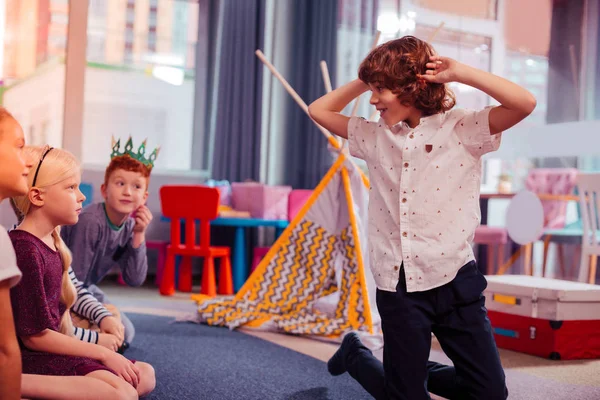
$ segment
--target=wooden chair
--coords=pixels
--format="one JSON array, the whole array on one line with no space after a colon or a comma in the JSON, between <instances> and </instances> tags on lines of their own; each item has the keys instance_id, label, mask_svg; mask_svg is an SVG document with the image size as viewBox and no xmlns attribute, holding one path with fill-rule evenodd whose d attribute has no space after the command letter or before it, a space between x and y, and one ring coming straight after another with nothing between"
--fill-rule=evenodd
<instances>
[{"instance_id":1,"label":"wooden chair","mask_svg":"<svg viewBox=\"0 0 600 400\"><path fill-rule=\"evenodd\" d=\"M525 183L526 189L538 194L544 209L544 235L542 236L544 243L544 257L542 273L545 277L546 262L548 250L550 243L556 236L551 235L565 228L566 222L566 210L569 196L575 187L578 171L571 168L539 168L530 170ZM499 269L499 274L502 274L509 268L523 255L524 261L524 274L529 275L533 275L533 267L532 263L533 249L533 243L529 243L519 247L517 251ZM561 258L562 252L562 242L556 241L558 248L560 265L563 276L567 275Z\"/></svg>"},{"instance_id":2,"label":"wooden chair","mask_svg":"<svg viewBox=\"0 0 600 400\"><path fill-rule=\"evenodd\" d=\"M600 228L599 224L600 188L600 173L580 173L577 180L579 195L579 201L583 225L583 230L580 267L579 272L579 281L595 284L596 276L597 257L600 255Z\"/></svg>"}]
</instances>

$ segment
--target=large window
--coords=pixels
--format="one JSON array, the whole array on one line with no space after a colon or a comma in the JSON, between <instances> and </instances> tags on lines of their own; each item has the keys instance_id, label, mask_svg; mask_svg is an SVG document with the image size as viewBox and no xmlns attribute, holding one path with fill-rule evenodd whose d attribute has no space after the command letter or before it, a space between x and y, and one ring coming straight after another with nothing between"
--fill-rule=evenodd
<instances>
[{"instance_id":1,"label":"large window","mask_svg":"<svg viewBox=\"0 0 600 400\"><path fill-rule=\"evenodd\" d=\"M498 14L497 10L498 4L498 0L467 0L455 1L433 0L412 0L413 5L423 9L429 9L449 15L453 15L463 17L492 20L497 19Z\"/></svg>"},{"instance_id":2,"label":"large window","mask_svg":"<svg viewBox=\"0 0 600 400\"><path fill-rule=\"evenodd\" d=\"M28 144L39 145L48 143L54 146L62 146L65 70L64 61L67 41L68 5L67 0L2 0L0 4L0 66L0 103L14 115L23 127Z\"/></svg>"},{"instance_id":3,"label":"large window","mask_svg":"<svg viewBox=\"0 0 600 400\"><path fill-rule=\"evenodd\" d=\"M86 165L105 165L110 151L111 135L122 139L123 143L131 135L135 144L147 139L147 148L162 147L156 165L157 169L186 171L192 168L192 143L194 111L195 52L198 6L197 2L172 0L91 0L88 19L87 67L85 85L85 106L83 136L83 160Z\"/></svg>"},{"instance_id":4,"label":"large window","mask_svg":"<svg viewBox=\"0 0 600 400\"><path fill-rule=\"evenodd\" d=\"M520 124L521 128L542 126L546 124L548 112L549 73L549 56L553 7L553 2L546 0L530 0L523 2L504 0L468 0L457 2L438 0L404 0L400 2L392 0L381 0L378 25L384 34L383 40L410 34L426 40L430 40L438 53L506 78L530 90L537 97L538 105L533 114ZM523 153L508 139L502 148L508 156L501 162L492 153L484 165L485 174L483 182L484 190L495 191L499 176L503 174L513 175L516 190L522 186L524 176L535 161L517 155ZM478 109L494 103L486 94L461 84L451 84L457 98L457 106ZM571 84L575 84L575 74L567 69L564 74ZM598 0L587 0L589 4ZM442 22L443 28L437 29Z\"/></svg>"},{"instance_id":5,"label":"large window","mask_svg":"<svg viewBox=\"0 0 600 400\"><path fill-rule=\"evenodd\" d=\"M439 29L434 26L417 23L413 33L415 36L425 40L433 36L432 44L438 54L450 57L466 64L488 72L492 69L491 57L492 51L492 37L484 35L445 28ZM452 83L450 86L455 94L457 102L457 106L465 108L475 109L479 109L483 108L489 104L489 99L487 95L466 85Z\"/></svg>"},{"instance_id":6,"label":"large window","mask_svg":"<svg viewBox=\"0 0 600 400\"><path fill-rule=\"evenodd\" d=\"M340 5L337 68L334 75L338 86L354 78L360 62L370 49L376 27L383 31L380 42L410 33L426 40L435 32L432 42L439 53L507 78L527 88L536 96L538 105L534 113L517 127L524 136L534 132L542 138L548 122L582 121L583 130L574 130L587 158L578 157L572 150L558 166L573 165L594 168L600 165L593 150L599 146L587 144L580 131L592 138L598 127L592 123L600 118L599 0L552 1L548 0L515 1L511 0L338 0ZM136 143L147 138L149 147L162 146L157 168L184 171L201 166L209 168L211 157L200 157L203 153L211 154L211 138L202 139L204 121L211 121L211 115L198 116L196 103L212 104L196 90L196 73L208 93L214 93L209 77L214 76L215 60L202 55L217 51L220 34L236 27L221 27L209 42L200 46L202 58L196 60L197 30L206 31L208 23L198 23L200 4L216 4L211 0L88 0L87 62L82 140L82 161L86 164L105 165L112 135L123 138L132 135ZM0 97L2 104L15 114L23 126L29 143L61 145L63 132L66 52L69 9L69 0L0 0ZM536 142L535 151L523 152L521 147L505 139L501 148L504 164L486 163L486 180L492 188L494 176L507 172L518 176L510 164L529 165L513 158L547 157L538 148L548 149L547 154L561 158L560 140ZM494 102L479 91L453 84L459 107L479 108ZM357 114L370 118L374 110L364 95ZM563 110L574 107L577 112L566 115ZM80 4L79 0L71 0L71 4ZM196 147L194 140L203 142ZM436 30L443 21L444 28Z\"/></svg>"}]
</instances>

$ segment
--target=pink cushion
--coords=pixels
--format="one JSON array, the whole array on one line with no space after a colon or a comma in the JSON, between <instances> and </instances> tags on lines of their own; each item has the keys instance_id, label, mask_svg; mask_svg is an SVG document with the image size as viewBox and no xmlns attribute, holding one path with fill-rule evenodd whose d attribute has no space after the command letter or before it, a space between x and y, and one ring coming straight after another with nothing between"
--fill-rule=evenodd
<instances>
[{"instance_id":1,"label":"pink cushion","mask_svg":"<svg viewBox=\"0 0 600 400\"><path fill-rule=\"evenodd\" d=\"M527 189L535 193L563 195L571 194L575 188L576 184L578 170L571 168L539 168L530 171L526 180L525 185ZM543 200L542 203L544 211L544 227L547 229L560 229L565 227L567 202L565 201L557 201Z\"/></svg>"},{"instance_id":2,"label":"pink cushion","mask_svg":"<svg viewBox=\"0 0 600 400\"><path fill-rule=\"evenodd\" d=\"M301 189L295 189L290 192L289 196L288 205L288 220L292 221L302 208L313 192L313 190Z\"/></svg>"},{"instance_id":3,"label":"pink cushion","mask_svg":"<svg viewBox=\"0 0 600 400\"><path fill-rule=\"evenodd\" d=\"M506 244L508 241L508 232L506 228L500 227L492 227L483 225L476 228L474 238L474 243L479 244Z\"/></svg>"},{"instance_id":4,"label":"pink cushion","mask_svg":"<svg viewBox=\"0 0 600 400\"><path fill-rule=\"evenodd\" d=\"M288 219L288 208L289 194L293 189L289 186L281 186L267 185L255 182L233 182L231 186L232 190L232 204L234 209L238 211L248 211L253 218L284 220Z\"/></svg>"},{"instance_id":5,"label":"pink cushion","mask_svg":"<svg viewBox=\"0 0 600 400\"><path fill-rule=\"evenodd\" d=\"M255 247L253 251L253 260L251 268L251 272L253 272L259 264L270 249L270 247Z\"/></svg>"},{"instance_id":6,"label":"pink cushion","mask_svg":"<svg viewBox=\"0 0 600 400\"><path fill-rule=\"evenodd\" d=\"M166 258L166 253L169 242L165 241L151 240L146 240L146 248L149 249L157 250L158 254L156 268L155 284L159 287L163 275Z\"/></svg>"},{"instance_id":7,"label":"pink cushion","mask_svg":"<svg viewBox=\"0 0 600 400\"><path fill-rule=\"evenodd\" d=\"M168 242L164 241L152 241L146 240L146 248L149 249L163 250L164 248L166 251L167 245L168 247Z\"/></svg>"}]
</instances>

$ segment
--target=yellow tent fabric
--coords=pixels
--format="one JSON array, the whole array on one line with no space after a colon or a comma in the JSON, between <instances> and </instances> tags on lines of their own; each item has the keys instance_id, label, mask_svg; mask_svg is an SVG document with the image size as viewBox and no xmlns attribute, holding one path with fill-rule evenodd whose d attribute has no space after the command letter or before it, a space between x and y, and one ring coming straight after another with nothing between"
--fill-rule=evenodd
<instances>
[{"instance_id":1,"label":"yellow tent fabric","mask_svg":"<svg viewBox=\"0 0 600 400\"><path fill-rule=\"evenodd\" d=\"M204 299L199 301L198 322L231 328L250 327L302 335L313 335L333 339L338 338L350 330L362 331L367 335L379 332L379 317L374 306L374 283L364 255L366 251L366 242L368 191L363 178L353 166L349 165L345 155L341 153L303 208L279 238L238 293L231 299Z\"/></svg>"}]
</instances>

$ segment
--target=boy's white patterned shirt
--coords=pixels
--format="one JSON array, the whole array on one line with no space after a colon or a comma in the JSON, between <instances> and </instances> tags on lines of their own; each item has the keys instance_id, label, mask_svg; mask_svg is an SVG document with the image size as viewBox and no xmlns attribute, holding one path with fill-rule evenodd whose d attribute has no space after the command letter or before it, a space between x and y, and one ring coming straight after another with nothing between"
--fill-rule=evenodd
<instances>
[{"instance_id":1,"label":"boy's white patterned shirt","mask_svg":"<svg viewBox=\"0 0 600 400\"><path fill-rule=\"evenodd\" d=\"M423 291L438 287L451 281L462 266L474 259L471 243L481 217L479 202L481 174L481 156L499 148L502 134L490 134L488 117L491 106L480 111L458 109L422 118L419 125L412 130L404 121L388 128L384 121L372 122L356 117L350 119L348 127L349 150L352 155L366 161L369 171L370 185L368 238L371 269L378 288L387 291L396 291L400 268L403 262L408 292Z\"/></svg>"}]
</instances>

